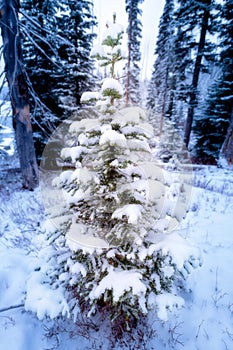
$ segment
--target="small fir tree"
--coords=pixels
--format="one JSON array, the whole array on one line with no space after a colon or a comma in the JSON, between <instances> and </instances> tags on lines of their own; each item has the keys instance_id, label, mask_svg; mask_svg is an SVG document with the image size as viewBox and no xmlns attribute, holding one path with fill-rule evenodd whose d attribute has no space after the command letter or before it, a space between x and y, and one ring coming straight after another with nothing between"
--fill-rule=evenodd
<instances>
[{"instance_id":1,"label":"small fir tree","mask_svg":"<svg viewBox=\"0 0 233 350\"><path fill-rule=\"evenodd\" d=\"M112 77L104 80L100 92L89 92L83 97L84 101L96 99L99 95L106 108L101 108L98 118L87 118L71 123L67 137L67 147L63 148L61 154L69 169L64 171L52 182L63 192L66 202L64 206L59 205L59 211L51 209L52 221L48 221L46 228L47 247L41 251L43 262L30 279L26 302L26 308L37 312L41 318L45 315L55 317L60 314L76 317L82 311L90 316L98 312L109 315L113 323L119 325L125 330L130 330L137 320L152 308L156 308L159 318L167 320L167 309L183 304L183 299L177 295L176 280L190 272L190 267L196 267L200 261L199 251L173 231L186 214L190 187L182 182L180 176L161 169L156 163L148 142L153 134L153 128L147 121L146 113L139 107L116 109L116 102L122 94L119 87L120 83L114 79L114 70L112 65L116 52L114 46L119 44L122 28L115 23L108 26L104 43L111 43L111 55L106 56L102 51L94 52L106 63L110 64ZM30 283L35 283L37 279L44 289L51 288L52 303L44 302L44 298L48 298L48 292L35 303L34 295L30 293Z\"/></svg>"},{"instance_id":2,"label":"small fir tree","mask_svg":"<svg viewBox=\"0 0 233 350\"><path fill-rule=\"evenodd\" d=\"M106 25L106 30L103 36L102 41L102 45L95 45L91 51L91 56L99 61L101 67L109 68L109 73L110 77L103 80L102 85L101 92L94 92L88 91L83 94L81 100L82 103L88 103L91 101L96 101L96 107L103 113L112 113L116 110L114 106L117 100L121 99L123 94L123 89L121 85L117 79L116 81L116 64L121 61L125 58L125 54L121 46L122 37L123 33L123 28L121 24L115 23L116 19L116 15L114 12L113 19L113 23L108 21Z\"/></svg>"}]
</instances>

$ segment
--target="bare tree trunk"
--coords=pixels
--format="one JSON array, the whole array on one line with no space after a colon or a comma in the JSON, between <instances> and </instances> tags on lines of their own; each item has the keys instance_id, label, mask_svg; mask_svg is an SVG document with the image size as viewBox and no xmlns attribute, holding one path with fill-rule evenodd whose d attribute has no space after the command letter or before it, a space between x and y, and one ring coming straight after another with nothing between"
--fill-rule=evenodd
<instances>
[{"instance_id":1,"label":"bare tree trunk","mask_svg":"<svg viewBox=\"0 0 233 350\"><path fill-rule=\"evenodd\" d=\"M159 134L161 134L163 130L164 121L166 113L167 97L168 87L168 83L169 69L168 64L166 68L166 69L164 85L163 97L162 104L161 116L160 123L160 130Z\"/></svg>"},{"instance_id":2,"label":"bare tree trunk","mask_svg":"<svg viewBox=\"0 0 233 350\"><path fill-rule=\"evenodd\" d=\"M175 94L176 84L176 77L174 74L171 78L169 90L170 90L170 94L169 98L167 111L166 113L167 117L171 120L173 115L173 110Z\"/></svg>"},{"instance_id":3,"label":"bare tree trunk","mask_svg":"<svg viewBox=\"0 0 233 350\"><path fill-rule=\"evenodd\" d=\"M127 63L126 80L126 93L125 91L126 106L128 106L129 102L129 97L130 81L130 77L131 59L131 49L132 31L132 3L131 1L130 8L129 21L128 38L128 54Z\"/></svg>"},{"instance_id":4,"label":"bare tree trunk","mask_svg":"<svg viewBox=\"0 0 233 350\"><path fill-rule=\"evenodd\" d=\"M9 87L13 116L13 124L15 131L17 149L22 173L23 183L23 187L32 190L38 185L38 168L36 160L30 116L30 112L28 90L27 84L23 70L21 49L19 33L18 18L18 13L20 4L19 0L2 0L0 11L0 23L3 42L3 50L5 65L5 72Z\"/></svg>"},{"instance_id":5,"label":"bare tree trunk","mask_svg":"<svg viewBox=\"0 0 233 350\"><path fill-rule=\"evenodd\" d=\"M204 49L206 40L206 36L208 25L209 18L210 14L210 10L211 0L208 0L206 4L206 8L203 15L201 29L200 37L195 64L194 69L192 80L191 91L187 116L185 128L184 139L185 146L188 147L188 146L190 139L191 130L193 121L194 111L196 105L197 99L197 89L200 71L201 69L201 63L204 53Z\"/></svg>"},{"instance_id":6,"label":"bare tree trunk","mask_svg":"<svg viewBox=\"0 0 233 350\"><path fill-rule=\"evenodd\" d=\"M222 147L221 154L221 155L227 162L229 166L232 166L233 164L233 108L232 108L230 124L229 125L226 137Z\"/></svg>"}]
</instances>

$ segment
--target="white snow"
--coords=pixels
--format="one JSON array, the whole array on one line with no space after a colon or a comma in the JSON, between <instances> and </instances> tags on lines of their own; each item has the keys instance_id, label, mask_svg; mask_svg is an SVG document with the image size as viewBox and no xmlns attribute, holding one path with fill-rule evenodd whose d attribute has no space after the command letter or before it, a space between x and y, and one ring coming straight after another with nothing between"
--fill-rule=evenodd
<instances>
[{"instance_id":1,"label":"white snow","mask_svg":"<svg viewBox=\"0 0 233 350\"><path fill-rule=\"evenodd\" d=\"M137 151L141 151L151 153L151 151L150 147L147 142L147 141L136 140L134 139L135 140L131 139L133 140L128 140L128 147L133 150Z\"/></svg>"},{"instance_id":2,"label":"white snow","mask_svg":"<svg viewBox=\"0 0 233 350\"><path fill-rule=\"evenodd\" d=\"M115 112L115 107L111 105L110 100L110 98L106 96L104 100L98 100L96 103L96 107L101 113L106 114L104 113L109 113L110 111Z\"/></svg>"},{"instance_id":3,"label":"white snow","mask_svg":"<svg viewBox=\"0 0 233 350\"><path fill-rule=\"evenodd\" d=\"M215 167L207 168L195 172L190 206L190 210L179 228L179 234L190 241L190 246L196 256L201 252L203 259L202 267L194 270L187 278L185 289L181 296L161 295L150 295L150 305L156 305L160 321L153 309L148 313L148 324L146 328L139 327L138 331L143 333L147 350L187 349L192 350L229 350L233 348L233 326L232 322L233 308L233 291L231 273L233 262L233 237L232 233L233 221L233 188L232 173ZM6 184L0 191L0 256L1 260L0 275L0 309L25 302L26 286L30 286L27 298L27 309L35 310L40 318L49 313L54 316L60 311L64 314L68 312L62 298L62 289L55 290L50 294L46 288L38 289L38 282L41 275L38 270L38 280L32 280L29 273L40 265L37 249L36 240L39 248L43 241L33 239L42 234L39 222L43 223L43 210L39 192L27 192L16 188L14 193ZM57 319L50 321L46 319L39 321L32 313L23 311L21 307L0 313L0 349L22 350L63 349L72 350L78 347L80 350L98 348L105 350L111 348L109 328L102 322L97 333L91 326L88 330L81 323L73 325L69 320ZM117 300L127 288L133 288L134 293L144 293L144 287L137 270L133 276L126 272L120 276L114 269L105 276L111 280L114 296ZM182 250L182 241L171 234L165 242L160 242L156 249L160 248L170 252L177 266L181 266L188 252ZM137 348L132 339L131 343L114 347L115 350ZM86 274L80 264L71 266L74 275L79 273ZM109 281L105 280L106 285L102 284L94 293L103 293ZM194 259L186 266L186 274L195 262ZM40 309L35 305L35 301L39 301ZM159 289L159 279L154 282ZM136 343L138 337L137 331L134 335ZM194 246L200 247L196 252Z\"/></svg>"},{"instance_id":4,"label":"white snow","mask_svg":"<svg viewBox=\"0 0 233 350\"><path fill-rule=\"evenodd\" d=\"M119 81L115 79L111 78L105 78L103 81L101 88L101 92L104 96L106 94L108 97L107 91L109 90L113 90L117 92L118 94L122 96L123 94L123 88Z\"/></svg>"},{"instance_id":5,"label":"white snow","mask_svg":"<svg viewBox=\"0 0 233 350\"><path fill-rule=\"evenodd\" d=\"M132 191L132 190L136 191L140 193L143 192L143 198L147 201L151 202L155 202L155 201L163 196L164 196L166 190L164 185L158 181L156 180L147 180L141 179L139 180L135 180L134 182L119 187L118 191L119 190L122 192L126 190Z\"/></svg>"},{"instance_id":6,"label":"white snow","mask_svg":"<svg viewBox=\"0 0 233 350\"><path fill-rule=\"evenodd\" d=\"M52 185L53 183L53 186L59 185L58 186L61 184L67 184L71 182L71 176L73 173L74 172L70 170L66 170L61 173L59 177L54 179Z\"/></svg>"},{"instance_id":7,"label":"white snow","mask_svg":"<svg viewBox=\"0 0 233 350\"><path fill-rule=\"evenodd\" d=\"M87 153L87 148L82 146L74 146L76 147L64 148L63 148L61 152L61 156L63 159L70 158L74 164L76 160L79 159L80 155L84 153L84 154Z\"/></svg>"},{"instance_id":8,"label":"white snow","mask_svg":"<svg viewBox=\"0 0 233 350\"><path fill-rule=\"evenodd\" d=\"M130 223L136 225L141 217L142 211L142 206L137 204L129 204L115 210L112 215L112 219L123 219L125 216L127 219L128 223Z\"/></svg>"},{"instance_id":9,"label":"white snow","mask_svg":"<svg viewBox=\"0 0 233 350\"><path fill-rule=\"evenodd\" d=\"M119 55L122 57L126 58L127 56L125 51L121 49L123 48L122 47L121 45L117 45L113 48L112 53L112 54Z\"/></svg>"},{"instance_id":10,"label":"white snow","mask_svg":"<svg viewBox=\"0 0 233 350\"><path fill-rule=\"evenodd\" d=\"M164 236L163 241L160 236L160 242L157 243L150 246L148 253L150 255L155 251L161 250L164 255L170 254L168 255L172 257L172 262L176 265L179 270L181 270L183 266L187 263L193 264L195 266L199 264L202 260L200 252L198 248L188 243L186 239L182 238L181 236L176 233L171 233ZM188 260L191 255L191 261Z\"/></svg>"},{"instance_id":11,"label":"white snow","mask_svg":"<svg viewBox=\"0 0 233 350\"><path fill-rule=\"evenodd\" d=\"M108 243L104 240L98 237L95 237L93 233L89 230L88 230L86 226L82 224L73 223L70 228L66 235L67 243L70 246L71 250L76 251L83 247L92 251L96 249L104 249L109 248L109 247Z\"/></svg>"},{"instance_id":12,"label":"white snow","mask_svg":"<svg viewBox=\"0 0 233 350\"><path fill-rule=\"evenodd\" d=\"M86 269L81 263L77 262L73 265L72 265L70 269L73 274L76 274L81 273L83 277L85 277L87 273Z\"/></svg>"},{"instance_id":13,"label":"white snow","mask_svg":"<svg viewBox=\"0 0 233 350\"><path fill-rule=\"evenodd\" d=\"M165 293L163 294L162 294L155 296L155 305L157 306L158 310L158 317L163 321L167 321L169 316L168 317L168 312L171 311L173 311L174 308L182 308L180 307L184 306L184 301L181 297L173 295L174 294L169 293Z\"/></svg>"},{"instance_id":14,"label":"white snow","mask_svg":"<svg viewBox=\"0 0 233 350\"><path fill-rule=\"evenodd\" d=\"M104 131L100 138L99 144L102 145L108 144L111 146L118 146L124 148L128 147L127 146L127 141L124 135L119 133L114 130L110 130L112 129Z\"/></svg>"},{"instance_id":15,"label":"white snow","mask_svg":"<svg viewBox=\"0 0 233 350\"><path fill-rule=\"evenodd\" d=\"M68 308L64 296L64 292L62 287L58 287L55 291L50 289L48 284L44 283L44 284L40 283L42 282L41 278L45 275L38 272L38 277L35 274L30 277L27 282L27 289L28 291L25 303L25 311L32 311L36 313L39 320L41 320L47 316L51 318L56 318L60 314L64 315L68 312Z\"/></svg>"},{"instance_id":16,"label":"white snow","mask_svg":"<svg viewBox=\"0 0 233 350\"><path fill-rule=\"evenodd\" d=\"M14 138L14 129L4 125L3 126L0 122L0 152L2 150L10 156L14 155L15 151ZM4 116L4 109L3 112L0 106L0 114L3 119Z\"/></svg>"},{"instance_id":17,"label":"white snow","mask_svg":"<svg viewBox=\"0 0 233 350\"><path fill-rule=\"evenodd\" d=\"M124 27L120 24L116 23L112 23L109 21L107 21L107 29L103 34L102 39L103 41L109 37L111 37L113 39L117 39L119 35L123 33L124 31Z\"/></svg>"},{"instance_id":18,"label":"white snow","mask_svg":"<svg viewBox=\"0 0 233 350\"><path fill-rule=\"evenodd\" d=\"M79 133L85 130L90 130L88 131L95 130L99 130L100 126L98 121L96 119L84 118L80 121L76 121L71 124L70 127L69 131L72 133Z\"/></svg>"},{"instance_id":19,"label":"white snow","mask_svg":"<svg viewBox=\"0 0 233 350\"><path fill-rule=\"evenodd\" d=\"M153 132L153 128L150 124L146 123L139 123L138 125L130 126L132 125L127 125L123 127L122 127L121 131L126 135L134 134L132 133L139 135L143 135L148 138L150 138L153 136L154 130Z\"/></svg>"},{"instance_id":20,"label":"white snow","mask_svg":"<svg viewBox=\"0 0 233 350\"><path fill-rule=\"evenodd\" d=\"M128 108L121 109L114 117L112 124L116 123L120 125L122 127L130 124L134 125L142 123L146 120L146 114L144 110L142 108L138 107L126 107Z\"/></svg>"},{"instance_id":21,"label":"white snow","mask_svg":"<svg viewBox=\"0 0 233 350\"><path fill-rule=\"evenodd\" d=\"M94 45L91 51L90 56L92 57L96 56L105 57L106 55L104 48L104 46L102 45L96 44L98 45Z\"/></svg>"},{"instance_id":22,"label":"white snow","mask_svg":"<svg viewBox=\"0 0 233 350\"><path fill-rule=\"evenodd\" d=\"M98 92L87 91L83 93L81 97L81 100L80 100L82 103L87 102L94 100L95 101L99 99L99 92Z\"/></svg>"},{"instance_id":23,"label":"white snow","mask_svg":"<svg viewBox=\"0 0 233 350\"><path fill-rule=\"evenodd\" d=\"M108 273L106 277L105 276L91 294L91 298L93 299L97 298L107 290L112 290L114 303L116 302L123 296L125 291L132 289L132 293L135 295L140 295L146 293L146 286L141 282L142 276L139 272L135 271L124 271L117 269L112 268Z\"/></svg>"},{"instance_id":24,"label":"white snow","mask_svg":"<svg viewBox=\"0 0 233 350\"><path fill-rule=\"evenodd\" d=\"M170 185L172 182L172 178L170 173L158 166L149 162L142 162L144 163L140 163L139 168L143 177L144 178L148 178L153 180L157 180L167 185Z\"/></svg>"},{"instance_id":25,"label":"white snow","mask_svg":"<svg viewBox=\"0 0 233 350\"><path fill-rule=\"evenodd\" d=\"M72 172L71 181L75 181L79 184L80 183L87 184L92 181L93 181L94 176L88 169L84 167L79 169L79 168Z\"/></svg>"}]
</instances>

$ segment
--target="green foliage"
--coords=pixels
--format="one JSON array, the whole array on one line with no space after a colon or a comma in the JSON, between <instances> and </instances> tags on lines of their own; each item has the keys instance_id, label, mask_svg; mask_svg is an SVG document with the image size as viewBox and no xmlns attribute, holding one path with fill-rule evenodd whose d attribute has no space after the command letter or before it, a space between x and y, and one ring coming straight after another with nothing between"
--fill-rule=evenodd
<instances>
[{"instance_id":1,"label":"green foliage","mask_svg":"<svg viewBox=\"0 0 233 350\"><path fill-rule=\"evenodd\" d=\"M109 35L107 35L107 37L102 41L102 45L108 46L112 48L116 47L117 46L121 43L122 37L122 33L118 33L117 36L117 38L113 38Z\"/></svg>"},{"instance_id":2,"label":"green foliage","mask_svg":"<svg viewBox=\"0 0 233 350\"><path fill-rule=\"evenodd\" d=\"M106 313L114 325L121 325L123 330L129 330L136 325L137 321L151 309L157 307L156 297L162 293L175 293L175 283L181 275L186 276L184 266L179 266L175 256L179 254L180 244L186 246L187 252L184 259L186 266L193 258L192 267L199 258L196 249L191 247L180 237L174 247L166 248L166 240L173 227L177 225L186 212L189 190L184 190L176 176L172 181L168 172L157 167L148 145L152 130L146 122L144 111L138 108L125 108L112 115L100 116L96 119L87 119L73 122L70 126L66 142L68 146L62 150L62 159L71 161L73 167L61 173L53 182L64 194L68 204L62 210L52 209L52 219L55 229L48 231L47 238L52 246L50 260L53 266L48 274L52 288L62 287L66 292L66 299L70 314L75 318L76 313L81 311L90 316L100 313ZM177 194L171 192L174 184L179 189ZM171 197L173 197L175 208L171 212ZM178 249L177 253L170 253ZM137 128L140 132L136 133Z\"/></svg>"},{"instance_id":3,"label":"green foliage","mask_svg":"<svg viewBox=\"0 0 233 350\"><path fill-rule=\"evenodd\" d=\"M161 309L157 296L168 292L173 304L182 304L176 293L176 282L181 276L185 278L192 268L199 264L199 252L173 231L186 214L190 191L190 187L184 183L177 173L172 175L158 166L149 145L149 141L153 135L153 128L147 121L147 115L143 109L136 107L114 109L115 91L106 91L108 101L113 97L113 104L102 112L93 111L95 118L91 118L91 113L84 119L73 121L63 139L64 145L61 152L63 163L69 168L63 171L53 181L59 198L56 208L50 208L50 224L46 228L46 238L50 247L45 253L47 265L41 269L46 277L40 279L41 283L50 284L53 292L63 290L64 298L59 305L59 311L76 319L78 313L82 312L88 316L103 314L115 325L124 331L129 331L136 325L137 321L151 309ZM107 89L104 84L114 84L116 92L120 87L114 78L106 78L101 89L103 96ZM86 92L84 100L94 97L92 92ZM61 193L66 203L60 203ZM166 306L163 314L166 319ZM101 52L99 47L94 53Z\"/></svg>"},{"instance_id":4,"label":"green foliage","mask_svg":"<svg viewBox=\"0 0 233 350\"><path fill-rule=\"evenodd\" d=\"M110 74L111 78L115 78L115 67L116 63L124 59L125 58L123 54L121 49L121 45L123 33L123 27L115 22L113 23L107 22L107 29L105 33L104 32L104 37L102 41L102 45L94 47L91 53L92 57L100 61L100 66L105 67L110 66ZM115 36L110 36L113 34Z\"/></svg>"},{"instance_id":5,"label":"green foliage","mask_svg":"<svg viewBox=\"0 0 233 350\"><path fill-rule=\"evenodd\" d=\"M110 66L110 77L103 80L102 84L101 93L99 97L99 101L97 101L96 106L100 109L101 113L110 114L114 113L117 110L114 108L115 100L122 98L123 93L123 89L119 81L115 79L115 67L116 63L124 59L124 56L121 47L121 43L123 31L123 27L115 22L113 23L107 22L107 29L104 34L104 38L101 45L94 46L91 52L91 56L99 61L102 67ZM93 92L86 92L83 99L82 96L82 102L87 103L92 101L93 97Z\"/></svg>"},{"instance_id":6,"label":"green foliage","mask_svg":"<svg viewBox=\"0 0 233 350\"><path fill-rule=\"evenodd\" d=\"M109 96L113 98L114 99L120 99L122 96L119 92L114 89L110 88L108 88L104 90L102 94L104 95L102 96Z\"/></svg>"}]
</instances>

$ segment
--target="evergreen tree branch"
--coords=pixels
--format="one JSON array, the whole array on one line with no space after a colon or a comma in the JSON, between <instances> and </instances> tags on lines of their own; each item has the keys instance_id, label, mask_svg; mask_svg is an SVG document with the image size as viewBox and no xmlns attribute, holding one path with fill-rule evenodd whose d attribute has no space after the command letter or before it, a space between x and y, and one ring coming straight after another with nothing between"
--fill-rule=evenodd
<instances>
[{"instance_id":1,"label":"evergreen tree branch","mask_svg":"<svg viewBox=\"0 0 233 350\"><path fill-rule=\"evenodd\" d=\"M0 313L8 311L13 309L20 308L25 306L25 304L19 304L17 305L13 305L8 307L2 308L0 309Z\"/></svg>"},{"instance_id":2,"label":"evergreen tree branch","mask_svg":"<svg viewBox=\"0 0 233 350\"><path fill-rule=\"evenodd\" d=\"M57 33L55 34L51 33L51 31L50 31L45 28L41 28L41 24L34 20L34 19L27 15L25 11L21 10L20 11L19 13L23 15L29 22L33 24L45 33L50 35L52 39L58 39L68 46L72 48L75 48L75 46L68 40L64 38L58 34ZM22 25L22 23L19 24ZM27 29L29 29L28 27Z\"/></svg>"},{"instance_id":3,"label":"evergreen tree branch","mask_svg":"<svg viewBox=\"0 0 233 350\"><path fill-rule=\"evenodd\" d=\"M36 43L36 42L30 34L27 27L25 26L21 23L21 26L20 24L23 33L40 52L54 65L59 68L63 68L58 63L51 59L51 57L43 50L41 46ZM57 52L52 47L49 42L35 32L29 31L47 45L51 49L53 53L56 57L57 59Z\"/></svg>"}]
</instances>

